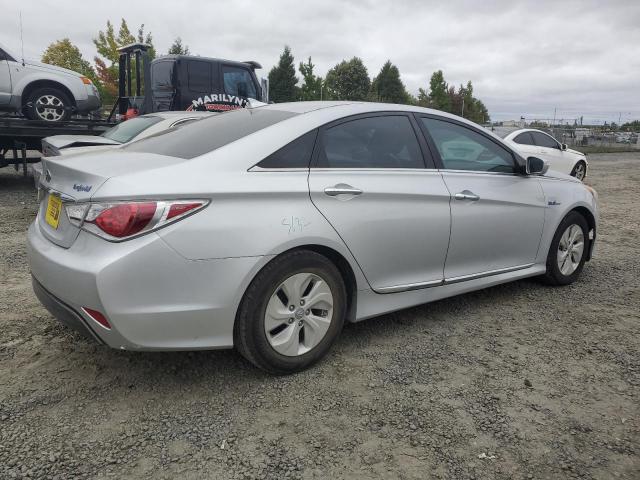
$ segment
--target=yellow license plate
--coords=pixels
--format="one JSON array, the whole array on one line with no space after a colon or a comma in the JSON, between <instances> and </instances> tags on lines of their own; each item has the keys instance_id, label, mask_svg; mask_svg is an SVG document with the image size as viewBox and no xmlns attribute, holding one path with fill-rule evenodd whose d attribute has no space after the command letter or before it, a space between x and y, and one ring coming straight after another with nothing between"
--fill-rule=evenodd
<instances>
[{"instance_id":1,"label":"yellow license plate","mask_svg":"<svg viewBox=\"0 0 640 480\"><path fill-rule=\"evenodd\" d=\"M62 208L62 201L60 197L50 193L48 201L45 219L46 221L52 228L57 229L59 224L59 220Z\"/></svg>"}]
</instances>

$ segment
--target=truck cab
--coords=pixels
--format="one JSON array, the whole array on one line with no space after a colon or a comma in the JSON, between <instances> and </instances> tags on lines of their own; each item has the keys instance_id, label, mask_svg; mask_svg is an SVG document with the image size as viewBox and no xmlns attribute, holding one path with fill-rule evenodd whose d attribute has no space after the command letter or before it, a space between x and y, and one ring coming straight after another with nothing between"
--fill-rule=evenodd
<instances>
[{"instance_id":1,"label":"truck cab","mask_svg":"<svg viewBox=\"0 0 640 480\"><path fill-rule=\"evenodd\" d=\"M211 58L180 55L167 55L154 60L150 67L150 88L147 92L145 110L151 112L174 110L196 110L223 111L246 107L251 98L266 103L268 89L265 83L260 83L254 71L262 67L254 61L240 62Z\"/></svg>"}]
</instances>

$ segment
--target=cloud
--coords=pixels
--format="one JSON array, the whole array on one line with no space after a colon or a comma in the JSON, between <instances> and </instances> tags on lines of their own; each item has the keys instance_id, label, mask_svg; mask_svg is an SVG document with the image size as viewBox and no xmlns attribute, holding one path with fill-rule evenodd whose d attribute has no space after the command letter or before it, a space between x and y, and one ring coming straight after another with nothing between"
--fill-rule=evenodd
<instances>
[{"instance_id":1,"label":"cloud","mask_svg":"<svg viewBox=\"0 0 640 480\"><path fill-rule=\"evenodd\" d=\"M285 0L256 1L240 0L232 2L206 1L165 2L145 0L111 1L108 8L97 8L95 3L64 0L12 3L4 2L0 25L0 42L19 52L18 9L22 9L26 56L39 58L49 42L68 36L90 60L96 54L91 39L104 27L108 18L118 25L120 17L106 12L123 12L132 30L142 23L153 33L155 46L161 52L166 51L175 37L180 36L194 54L240 60L257 59L264 67L263 76L276 63L284 45L290 45L297 62L311 56L321 75L342 59L361 56L373 77L388 58L398 66L408 89L414 94L419 87L426 87L432 71L442 69L448 82L457 85L471 79L477 96L485 102L493 118L550 118L556 108L558 118L576 118L582 115L588 120L610 120L640 118L640 56L636 53L640 40L640 2L620 1L547 1L525 2L499 1L464 1L432 2L413 0L391 2L325 0L321 2Z\"/></svg>"}]
</instances>

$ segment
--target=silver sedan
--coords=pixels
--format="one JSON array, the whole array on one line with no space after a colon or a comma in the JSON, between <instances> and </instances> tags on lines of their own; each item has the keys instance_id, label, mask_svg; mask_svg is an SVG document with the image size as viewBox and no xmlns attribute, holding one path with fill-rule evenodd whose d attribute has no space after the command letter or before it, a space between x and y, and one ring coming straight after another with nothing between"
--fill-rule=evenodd
<instances>
[{"instance_id":1,"label":"silver sedan","mask_svg":"<svg viewBox=\"0 0 640 480\"><path fill-rule=\"evenodd\" d=\"M186 350L236 347L250 362L274 374L302 370L325 356L347 322L355 322L396 310L522 278L538 276L556 286L574 282L593 253L598 219L596 191L567 175L548 171L544 162L536 157L523 158L499 138L460 117L417 107L373 103L303 102L271 105L225 113L103 153L79 155L62 160L45 159L40 187L43 194L38 216L29 229L29 257L35 293L44 305L62 322L111 347L129 350Z\"/></svg>"}]
</instances>

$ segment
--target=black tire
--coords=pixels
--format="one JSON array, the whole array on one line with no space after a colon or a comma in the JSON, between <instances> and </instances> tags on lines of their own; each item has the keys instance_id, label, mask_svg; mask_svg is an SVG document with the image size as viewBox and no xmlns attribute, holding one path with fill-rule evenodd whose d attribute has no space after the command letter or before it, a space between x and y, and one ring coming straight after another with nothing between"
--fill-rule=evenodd
<instances>
[{"instance_id":1,"label":"black tire","mask_svg":"<svg viewBox=\"0 0 640 480\"><path fill-rule=\"evenodd\" d=\"M581 160L581 161L577 162L575 166L573 168L570 175L577 178L582 181L586 178L587 171L585 162ZM582 173L582 178L578 178L578 174L579 168L582 168L583 174Z\"/></svg>"},{"instance_id":2,"label":"black tire","mask_svg":"<svg viewBox=\"0 0 640 480\"><path fill-rule=\"evenodd\" d=\"M548 254L546 264L546 273L543 277L544 281L548 284L556 286L568 285L576 281L580 274L584 266L590 245L590 241L588 235L589 231L587 221L582 215L574 211L568 214L562 221L558 227L552 240ZM571 225L576 225L582 230L584 241L584 246L581 259L576 269L569 275L563 274L560 269L557 258L560 240L562 236Z\"/></svg>"},{"instance_id":3,"label":"black tire","mask_svg":"<svg viewBox=\"0 0 640 480\"><path fill-rule=\"evenodd\" d=\"M315 252L304 250L300 250L287 253L275 258L258 273L246 291L238 311L234 328L234 345L242 356L259 368L273 374L291 374L305 369L317 362L328 353L343 328L346 309L347 294L343 279L337 267L327 258ZM265 313L269 300L275 291L288 277L300 272L310 272L322 278L330 288L333 299L333 313L330 326L322 340L308 352L297 356L285 356L276 351L270 344L264 329Z\"/></svg>"},{"instance_id":4,"label":"black tire","mask_svg":"<svg viewBox=\"0 0 640 480\"><path fill-rule=\"evenodd\" d=\"M51 87L46 87L42 88L37 88L31 92L26 100L26 104L24 110L25 115L32 120L46 121L54 123L68 120L71 114L73 102L65 92L59 89ZM36 104L43 97L55 98L54 105L60 105L64 110L58 110L44 109ZM57 112L54 115L53 111Z\"/></svg>"}]
</instances>

